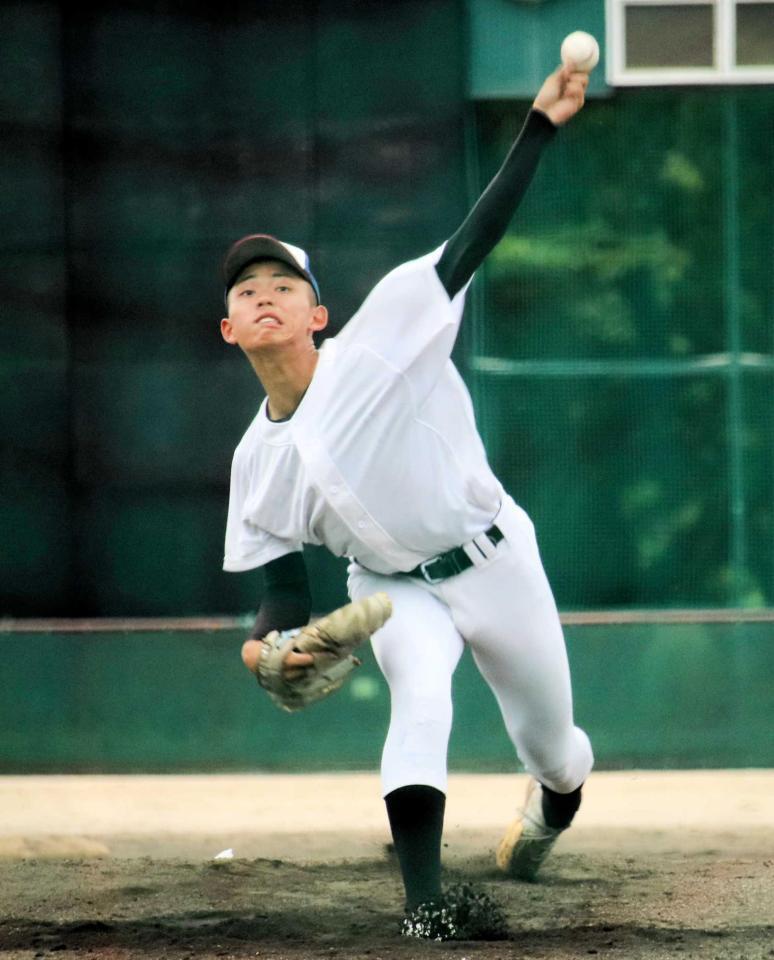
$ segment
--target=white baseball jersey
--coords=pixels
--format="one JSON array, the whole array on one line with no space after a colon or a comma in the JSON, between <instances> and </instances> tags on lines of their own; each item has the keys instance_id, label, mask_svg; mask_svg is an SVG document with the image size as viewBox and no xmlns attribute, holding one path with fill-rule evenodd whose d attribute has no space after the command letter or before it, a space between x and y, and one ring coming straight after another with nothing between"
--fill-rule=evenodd
<instances>
[{"instance_id":1,"label":"white baseball jersey","mask_svg":"<svg viewBox=\"0 0 774 960\"><path fill-rule=\"evenodd\" d=\"M323 342L311 385L291 418L278 422L269 420L266 399L236 449L232 466L224 570L239 571L255 568L308 544L325 545L334 555L355 557L364 566L378 573L405 572L433 556L471 540L491 525L503 498L503 488L490 469L475 423L470 396L450 357L463 311L466 286L450 301L434 267L444 247L395 268L376 285L359 310L338 335Z\"/></svg>"}]
</instances>

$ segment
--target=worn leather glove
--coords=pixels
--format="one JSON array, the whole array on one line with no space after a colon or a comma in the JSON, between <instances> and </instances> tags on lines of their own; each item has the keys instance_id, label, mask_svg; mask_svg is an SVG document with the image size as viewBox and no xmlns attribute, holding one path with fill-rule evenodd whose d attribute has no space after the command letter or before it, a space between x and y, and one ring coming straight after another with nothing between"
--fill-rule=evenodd
<instances>
[{"instance_id":1,"label":"worn leather glove","mask_svg":"<svg viewBox=\"0 0 774 960\"><path fill-rule=\"evenodd\" d=\"M301 628L282 631L272 631L261 640L262 647L255 671L259 683L279 707L289 712L294 712L328 696L342 686L349 675L361 662L352 652L386 622L392 612L392 604L386 593L378 593L339 608L328 615ZM284 660L290 651L311 656L311 662L305 666L288 670Z\"/></svg>"}]
</instances>

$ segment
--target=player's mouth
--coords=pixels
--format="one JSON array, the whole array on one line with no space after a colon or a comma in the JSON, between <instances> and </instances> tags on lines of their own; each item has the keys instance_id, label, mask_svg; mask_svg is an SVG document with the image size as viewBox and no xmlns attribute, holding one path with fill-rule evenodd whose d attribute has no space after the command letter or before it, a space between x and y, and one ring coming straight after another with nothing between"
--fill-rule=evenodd
<instances>
[{"instance_id":1,"label":"player's mouth","mask_svg":"<svg viewBox=\"0 0 774 960\"><path fill-rule=\"evenodd\" d=\"M274 326L278 327L282 325L281 321L274 314L264 314L257 316L254 322L259 326Z\"/></svg>"}]
</instances>

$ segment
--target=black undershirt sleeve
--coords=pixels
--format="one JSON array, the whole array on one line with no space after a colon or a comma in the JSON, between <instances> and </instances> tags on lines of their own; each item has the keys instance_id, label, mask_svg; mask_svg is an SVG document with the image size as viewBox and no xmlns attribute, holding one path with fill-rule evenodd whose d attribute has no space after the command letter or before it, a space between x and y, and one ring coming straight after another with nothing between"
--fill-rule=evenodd
<instances>
[{"instance_id":1,"label":"black undershirt sleeve","mask_svg":"<svg viewBox=\"0 0 774 960\"><path fill-rule=\"evenodd\" d=\"M263 598L250 637L260 639L273 630L284 630L300 627L306 624L310 617L312 602L308 577L302 552L295 552L279 557L263 566L265 589Z\"/></svg>"},{"instance_id":2,"label":"black undershirt sleeve","mask_svg":"<svg viewBox=\"0 0 774 960\"><path fill-rule=\"evenodd\" d=\"M500 169L459 228L448 241L435 269L450 298L456 295L503 236L533 176L544 146L553 138L557 129L544 113L533 109L529 113L522 129Z\"/></svg>"}]
</instances>

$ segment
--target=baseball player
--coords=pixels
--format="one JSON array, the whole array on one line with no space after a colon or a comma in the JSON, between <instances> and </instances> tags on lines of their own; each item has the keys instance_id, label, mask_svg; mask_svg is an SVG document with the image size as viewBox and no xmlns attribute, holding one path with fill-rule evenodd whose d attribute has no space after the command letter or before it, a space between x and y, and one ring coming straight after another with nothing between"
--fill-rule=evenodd
<instances>
[{"instance_id":1,"label":"baseball player","mask_svg":"<svg viewBox=\"0 0 774 960\"><path fill-rule=\"evenodd\" d=\"M372 635L373 650L391 691L391 718L381 765L383 795L405 890L404 933L437 938L455 936L448 910L427 910L443 902L440 853L447 779L447 746L452 720L451 680L465 644L497 699L508 735L532 779L526 800L497 850L497 865L512 878L532 879L558 835L571 824L593 761L589 739L573 722L569 669L558 612L540 560L532 523L492 473L476 428L470 396L450 359L470 278L507 229L547 143L583 106L588 76L564 66L547 77L502 167L454 235L432 252L395 268L378 283L342 330L316 350L313 337L329 320L306 254L295 246L261 234L243 238L232 246L223 260L227 315L221 322L222 337L243 350L267 394L234 454L223 568L232 572L262 567L266 589L254 627L241 652L246 666L268 687L264 669L274 637L294 638L310 616L310 592L302 554L303 544L323 544L336 555L349 557L348 590L353 602L387 594L393 614ZM280 682L291 685L314 667L316 654L291 641L281 650Z\"/></svg>"}]
</instances>

